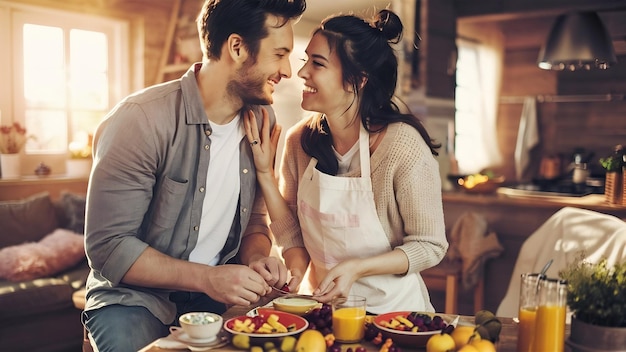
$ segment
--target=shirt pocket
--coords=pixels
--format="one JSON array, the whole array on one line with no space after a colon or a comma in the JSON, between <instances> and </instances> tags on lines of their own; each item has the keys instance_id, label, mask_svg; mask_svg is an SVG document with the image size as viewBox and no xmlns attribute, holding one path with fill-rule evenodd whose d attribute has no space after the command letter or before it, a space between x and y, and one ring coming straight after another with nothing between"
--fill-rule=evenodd
<instances>
[{"instance_id":1,"label":"shirt pocket","mask_svg":"<svg viewBox=\"0 0 626 352\"><path fill-rule=\"evenodd\" d=\"M162 183L156 192L155 196L152 219L152 223L159 227L169 229L173 228L177 222L181 213L188 189L189 185L187 181L183 182L175 181L165 176Z\"/></svg>"}]
</instances>

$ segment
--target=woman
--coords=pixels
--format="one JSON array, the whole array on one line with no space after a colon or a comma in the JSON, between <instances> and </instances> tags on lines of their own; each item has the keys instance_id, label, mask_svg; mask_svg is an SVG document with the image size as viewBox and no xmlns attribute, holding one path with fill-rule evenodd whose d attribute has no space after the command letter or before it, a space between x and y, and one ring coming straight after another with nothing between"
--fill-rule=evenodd
<instances>
[{"instance_id":1,"label":"woman","mask_svg":"<svg viewBox=\"0 0 626 352\"><path fill-rule=\"evenodd\" d=\"M270 137L268 117L264 116L261 137L251 111L245 120L247 135L254 153L258 180L262 188L272 221L271 227L292 276L289 286L293 289L298 287L310 262L309 280L314 293L321 302L328 302L334 297L355 294L367 297L368 312L379 313L400 310L434 311L425 284L419 273L439 263L445 255L448 245L445 235L438 164L434 157L439 146L433 142L422 124L414 115L401 113L392 99L395 90L398 64L391 45L399 42L402 31L401 21L394 12L384 9L371 22L352 15L340 15L326 19L314 33L306 50L308 59L297 75L305 80L301 106L306 110L320 113L293 126L288 133L282 162L279 188L275 182L272 165L280 128L275 128Z\"/></svg>"}]
</instances>

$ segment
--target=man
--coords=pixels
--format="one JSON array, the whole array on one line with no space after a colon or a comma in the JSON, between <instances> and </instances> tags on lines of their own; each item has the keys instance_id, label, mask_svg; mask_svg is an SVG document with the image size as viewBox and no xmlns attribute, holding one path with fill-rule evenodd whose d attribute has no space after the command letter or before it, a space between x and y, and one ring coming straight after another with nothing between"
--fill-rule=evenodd
<instances>
[{"instance_id":1,"label":"man","mask_svg":"<svg viewBox=\"0 0 626 352\"><path fill-rule=\"evenodd\" d=\"M207 0L197 20L204 57L203 61L194 65L181 79L148 88L128 97L114 108L99 127L94 138L94 165L89 185L86 230L86 252L92 269L87 282L87 298L83 321L99 351L135 351L168 333L168 328L184 312L195 310L223 313L228 305L245 305L253 303L287 281L287 268L277 259L269 256L271 244L263 199L256 190L255 170L250 147L258 142L246 139L240 114L250 109L260 116L261 104L271 104L275 84L291 75L289 55L293 47L293 24L305 10L305 0Z\"/></svg>"}]
</instances>

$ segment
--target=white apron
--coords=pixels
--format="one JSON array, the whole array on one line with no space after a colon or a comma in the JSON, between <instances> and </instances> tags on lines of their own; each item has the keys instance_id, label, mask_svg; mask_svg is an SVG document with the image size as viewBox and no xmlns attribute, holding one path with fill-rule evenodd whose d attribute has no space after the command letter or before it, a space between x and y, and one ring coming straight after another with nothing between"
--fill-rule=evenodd
<instances>
[{"instance_id":1,"label":"white apron","mask_svg":"<svg viewBox=\"0 0 626 352\"><path fill-rule=\"evenodd\" d=\"M316 169L317 160L312 158L300 182L298 189L298 216L305 246L311 258L312 270L310 274L313 287L317 287L328 271L342 261L356 257L364 258L374 256L391 250L390 242L379 221L375 206L370 174L369 135L361 125L359 140L359 149L361 169L361 177L341 177L324 174ZM380 314L395 311L433 311L429 298L421 296L423 282L417 274L410 274L405 276L391 275L379 275L364 277L356 281L351 288L350 294L366 296L368 312Z\"/></svg>"}]
</instances>

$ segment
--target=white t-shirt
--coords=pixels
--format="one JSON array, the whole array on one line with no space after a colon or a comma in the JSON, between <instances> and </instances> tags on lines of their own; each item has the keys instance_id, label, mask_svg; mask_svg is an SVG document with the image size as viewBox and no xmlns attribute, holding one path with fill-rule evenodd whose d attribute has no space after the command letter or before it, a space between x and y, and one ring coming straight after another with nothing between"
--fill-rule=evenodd
<instances>
[{"instance_id":1,"label":"white t-shirt","mask_svg":"<svg viewBox=\"0 0 626 352\"><path fill-rule=\"evenodd\" d=\"M360 151L358 139L357 142L352 146L350 150L343 155L339 154L333 146L332 149L338 161L338 165L339 165L337 174L339 175L344 174L350 171L360 168L360 159L357 153ZM355 159L355 155L357 156Z\"/></svg>"},{"instance_id":2,"label":"white t-shirt","mask_svg":"<svg viewBox=\"0 0 626 352\"><path fill-rule=\"evenodd\" d=\"M196 246L190 254L189 261L213 265L217 264L220 258L219 253L225 245L237 208L240 192L239 159L239 151L240 143L244 135L243 122L238 114L232 121L225 125L218 125L211 122L212 132L211 137L210 160L207 178L206 193L203 204L198 241Z\"/></svg>"}]
</instances>

